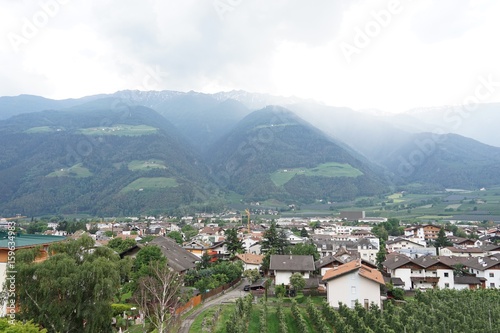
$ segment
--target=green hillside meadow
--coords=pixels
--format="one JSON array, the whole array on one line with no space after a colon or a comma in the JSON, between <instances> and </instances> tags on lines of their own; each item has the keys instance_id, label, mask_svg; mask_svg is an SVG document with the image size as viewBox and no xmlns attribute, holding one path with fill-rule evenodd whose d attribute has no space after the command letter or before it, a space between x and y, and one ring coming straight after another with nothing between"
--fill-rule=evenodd
<instances>
[{"instance_id":1,"label":"green hillside meadow","mask_svg":"<svg viewBox=\"0 0 500 333\"><path fill-rule=\"evenodd\" d=\"M333 177L356 177L364 174L359 170L346 163L329 162L318 165L313 168L300 168L282 169L275 172L271 174L271 179L276 186L282 186L290 180L296 175L314 176Z\"/></svg>"}]
</instances>

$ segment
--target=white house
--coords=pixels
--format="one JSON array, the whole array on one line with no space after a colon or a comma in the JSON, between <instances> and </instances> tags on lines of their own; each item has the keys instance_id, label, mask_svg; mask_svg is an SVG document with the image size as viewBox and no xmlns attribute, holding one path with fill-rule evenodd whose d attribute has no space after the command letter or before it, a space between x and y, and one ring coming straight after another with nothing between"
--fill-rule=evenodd
<instances>
[{"instance_id":1,"label":"white house","mask_svg":"<svg viewBox=\"0 0 500 333\"><path fill-rule=\"evenodd\" d=\"M301 273L304 279L308 279L313 271L315 270L314 260L312 255L270 255L270 261L269 270L275 279L275 285L289 285L289 280L293 273Z\"/></svg>"},{"instance_id":2,"label":"white house","mask_svg":"<svg viewBox=\"0 0 500 333\"><path fill-rule=\"evenodd\" d=\"M475 276L483 281L483 287L488 288L500 288L500 255L496 254L488 257L468 258L467 262L466 260L462 261L464 266L468 268L470 273L475 274Z\"/></svg>"},{"instance_id":3,"label":"white house","mask_svg":"<svg viewBox=\"0 0 500 333\"><path fill-rule=\"evenodd\" d=\"M243 254L237 254L236 257L237 259L242 261L243 263L243 269L246 270L250 270L255 269L260 270L264 256L262 255L258 255L249 253L245 253Z\"/></svg>"},{"instance_id":4,"label":"white house","mask_svg":"<svg viewBox=\"0 0 500 333\"><path fill-rule=\"evenodd\" d=\"M422 249L426 247L424 242L416 242L405 238L399 237L395 238L386 242L386 248L391 252L398 252L401 250L411 250Z\"/></svg>"},{"instance_id":5,"label":"white house","mask_svg":"<svg viewBox=\"0 0 500 333\"><path fill-rule=\"evenodd\" d=\"M358 241L357 248L359 254L361 258L362 259L369 262L374 263L376 263L376 257L377 253L379 250L379 246L367 238L363 238Z\"/></svg>"},{"instance_id":6,"label":"white house","mask_svg":"<svg viewBox=\"0 0 500 333\"><path fill-rule=\"evenodd\" d=\"M327 299L330 306L337 308L341 302L351 308L353 308L357 302L366 307L373 303L380 307L381 303L380 285L385 285L382 274L378 270L370 268L362 264L360 259L358 259L332 269L328 270L322 279L327 285Z\"/></svg>"}]
</instances>

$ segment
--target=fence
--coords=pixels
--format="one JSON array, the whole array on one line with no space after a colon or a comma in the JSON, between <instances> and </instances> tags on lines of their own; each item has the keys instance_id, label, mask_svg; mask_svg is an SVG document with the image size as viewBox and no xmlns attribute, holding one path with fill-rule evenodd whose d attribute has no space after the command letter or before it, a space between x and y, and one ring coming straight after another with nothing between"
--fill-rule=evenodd
<instances>
[{"instance_id":1,"label":"fence","mask_svg":"<svg viewBox=\"0 0 500 333\"><path fill-rule=\"evenodd\" d=\"M239 278L231 282L218 287L207 292L193 297L185 304L176 310L176 314L182 314L190 310L194 307L211 298L224 292L240 282L242 278Z\"/></svg>"}]
</instances>

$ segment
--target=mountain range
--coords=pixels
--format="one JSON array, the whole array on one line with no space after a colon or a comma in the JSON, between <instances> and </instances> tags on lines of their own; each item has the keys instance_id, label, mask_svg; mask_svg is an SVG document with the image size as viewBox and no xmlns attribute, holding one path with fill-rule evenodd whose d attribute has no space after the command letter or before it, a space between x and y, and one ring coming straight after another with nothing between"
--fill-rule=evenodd
<instances>
[{"instance_id":1,"label":"mountain range","mask_svg":"<svg viewBox=\"0 0 500 333\"><path fill-rule=\"evenodd\" d=\"M493 129L499 104L479 104L474 111L446 107L432 110L412 110L404 114L390 115L360 112L345 108L327 106L313 101L236 91L214 94L168 91L120 91L113 94L88 96L80 99L54 100L28 95L0 98L0 215L34 215L60 213L87 213L95 215L125 215L143 212L172 212L195 207L206 210L221 209L228 195L235 194L248 201L275 199L287 204L350 200L360 196L380 195L416 183L426 189L461 188L477 188L500 184L500 147L500 137Z\"/></svg>"}]
</instances>

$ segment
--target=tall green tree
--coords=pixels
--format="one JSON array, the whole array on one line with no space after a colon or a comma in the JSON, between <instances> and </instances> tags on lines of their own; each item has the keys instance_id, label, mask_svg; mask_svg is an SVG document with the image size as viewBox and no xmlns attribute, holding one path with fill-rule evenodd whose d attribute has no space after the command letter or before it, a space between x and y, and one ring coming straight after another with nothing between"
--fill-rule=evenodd
<instances>
[{"instance_id":1,"label":"tall green tree","mask_svg":"<svg viewBox=\"0 0 500 333\"><path fill-rule=\"evenodd\" d=\"M103 332L112 332L111 323L112 312L111 304L115 294L120 285L120 258L109 247L93 248L93 241L89 236L53 245L49 252L56 253L43 262L34 263L33 249L16 257L17 261L16 293L20 307L20 319L31 320L43 326L51 333L62 332L80 332L84 333Z\"/></svg>"},{"instance_id":2,"label":"tall green tree","mask_svg":"<svg viewBox=\"0 0 500 333\"><path fill-rule=\"evenodd\" d=\"M386 247L385 241L382 239L380 239L379 242L379 246L380 246L379 250L376 255L376 262L378 270L382 271L383 270L383 266L382 264L386 259L387 252Z\"/></svg>"},{"instance_id":3,"label":"tall green tree","mask_svg":"<svg viewBox=\"0 0 500 333\"><path fill-rule=\"evenodd\" d=\"M306 242L308 243L301 243L293 245L288 246L286 252L295 255L312 255L315 261L320 259L320 255L318 251L317 247L314 243L310 242Z\"/></svg>"},{"instance_id":4,"label":"tall green tree","mask_svg":"<svg viewBox=\"0 0 500 333\"><path fill-rule=\"evenodd\" d=\"M303 227L300 232L300 236L303 237L309 237L309 235L306 229L304 228L306 227Z\"/></svg>"},{"instance_id":5,"label":"tall green tree","mask_svg":"<svg viewBox=\"0 0 500 333\"><path fill-rule=\"evenodd\" d=\"M183 237L181 232L177 231L172 231L168 233L167 236L168 237L175 240L177 244L183 245Z\"/></svg>"},{"instance_id":6,"label":"tall green tree","mask_svg":"<svg viewBox=\"0 0 500 333\"><path fill-rule=\"evenodd\" d=\"M243 245L242 241L238 238L237 231L235 228L230 228L232 229L227 229L225 232L226 240L225 238L227 248L231 256L232 257L233 257L238 253L243 253L244 251Z\"/></svg>"},{"instance_id":7,"label":"tall green tree","mask_svg":"<svg viewBox=\"0 0 500 333\"><path fill-rule=\"evenodd\" d=\"M133 247L137 244L135 240L128 238L124 240L120 238L113 238L108 242L107 246L112 249L116 251L117 253L121 253Z\"/></svg>"},{"instance_id":8,"label":"tall green tree","mask_svg":"<svg viewBox=\"0 0 500 333\"><path fill-rule=\"evenodd\" d=\"M452 245L452 244L446 236L445 231L443 227L441 227L441 228L435 241L434 240L434 245L436 249L436 255L439 255L439 249L444 247Z\"/></svg>"},{"instance_id":9,"label":"tall green tree","mask_svg":"<svg viewBox=\"0 0 500 333\"><path fill-rule=\"evenodd\" d=\"M306 281L302 275L303 274L297 273L295 273L291 275L289 279L290 283L294 290L298 291L297 292L302 290L303 289L304 289Z\"/></svg>"},{"instance_id":10,"label":"tall green tree","mask_svg":"<svg viewBox=\"0 0 500 333\"><path fill-rule=\"evenodd\" d=\"M263 239L261 243L261 251L264 253L271 251L275 254L285 254L285 250L289 243L286 236L285 232L282 230L278 230L275 222L273 221L270 226L269 229L265 231L263 235Z\"/></svg>"}]
</instances>

